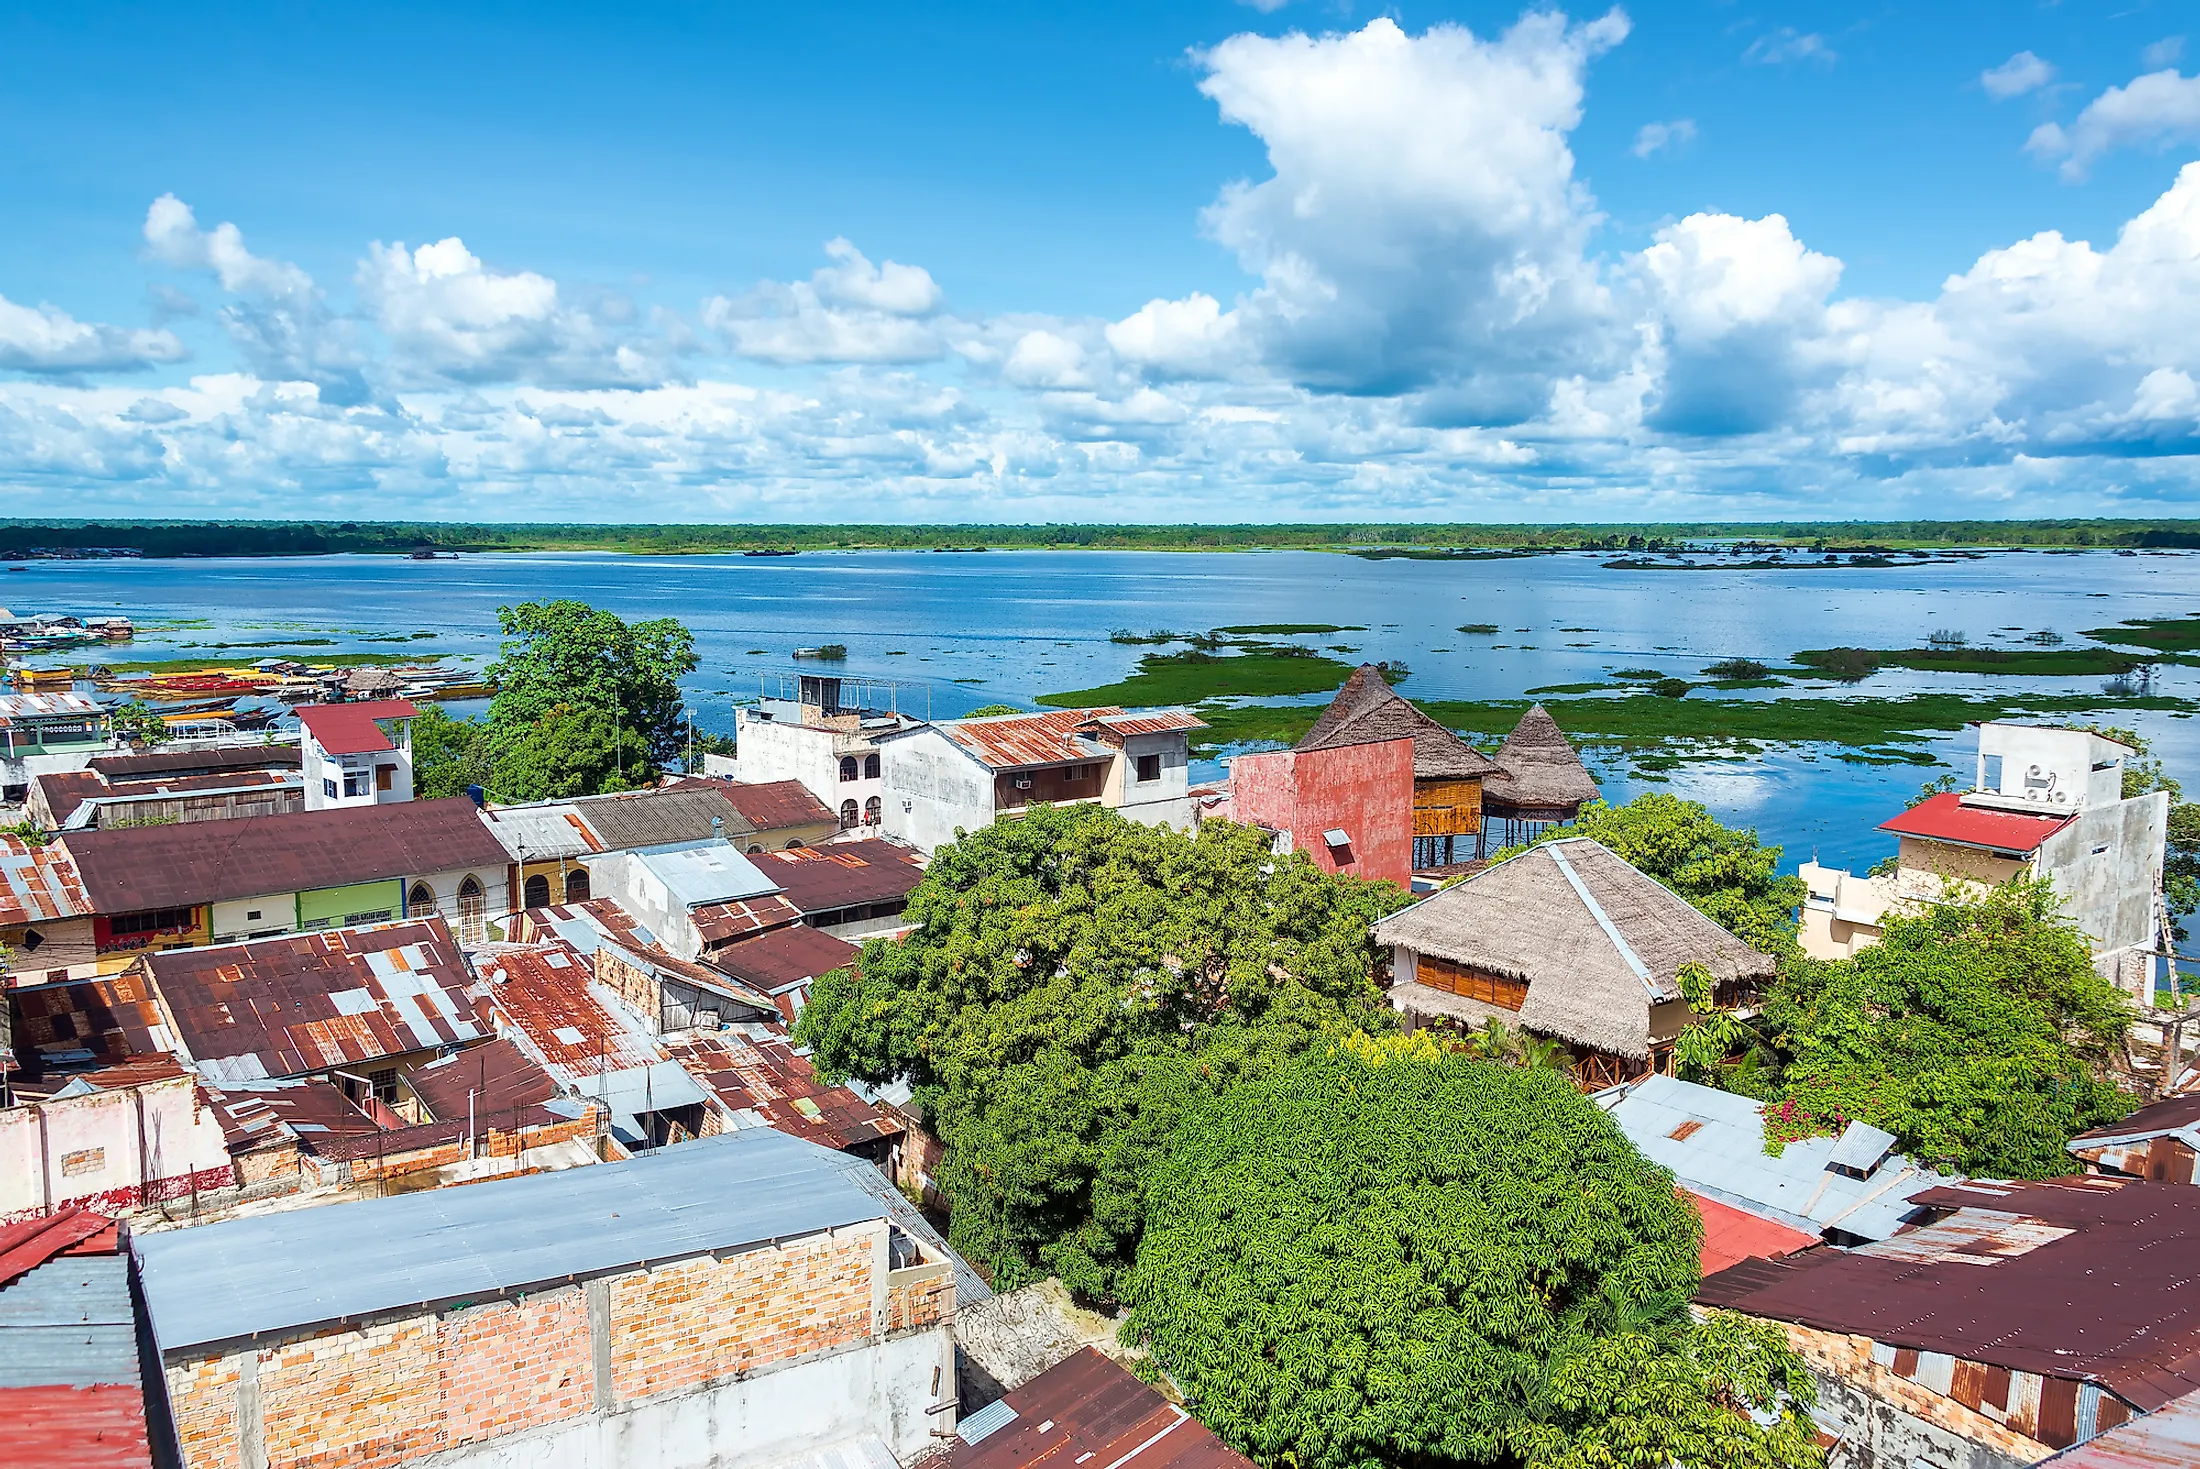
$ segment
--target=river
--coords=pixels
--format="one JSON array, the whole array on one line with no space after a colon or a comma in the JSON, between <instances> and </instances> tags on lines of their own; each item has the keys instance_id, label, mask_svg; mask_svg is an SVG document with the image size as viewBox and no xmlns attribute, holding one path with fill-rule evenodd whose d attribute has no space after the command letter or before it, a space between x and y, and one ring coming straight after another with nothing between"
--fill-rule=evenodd
<instances>
[{"instance_id":1,"label":"river","mask_svg":"<svg viewBox=\"0 0 2200 1469\"><path fill-rule=\"evenodd\" d=\"M1499 699L1642 667L1693 678L1711 661L1743 655L1776 664L1803 647L1918 647L1937 629L1964 632L1974 645L2022 646L2019 631L2075 634L2132 618L2200 615L2200 560L2192 553L2015 553L1919 564L1687 572L1606 569L1607 555L1567 554L1495 560L1380 560L1316 553L1028 552L811 552L789 557L501 554L422 562L389 557L40 561L0 577L0 602L16 612L125 613L138 622L139 640L106 656L241 661L295 649L302 655L419 650L480 662L496 653L498 606L530 599L577 597L629 618L676 617L695 631L702 666L686 685L702 725L730 730L732 706L789 666L793 649L834 641L848 647L845 675L897 680L903 710L939 717L1112 682L1132 672L1143 649L1109 642L1111 629L1192 631L1230 624L1325 623L1360 629L1310 641L1345 646L1344 661L1403 660L1413 672L1400 691L1426 699ZM1734 758L1689 760L1658 783L1786 847L1786 858L1866 866L1894 845L1874 828L1937 770L1850 764L1807 744ZM1853 689L1816 694L2099 692L2100 678L2043 679L1885 670ZM2200 789L2200 738L2186 710L2116 712L2154 741L2173 773ZM1650 773L1591 751L1591 763L1614 801L1649 787ZM2200 669L2163 665L2156 693L2200 702ZM1968 775L1971 735L1936 740L1930 751ZM1462 637L1457 626L1496 624L1497 636ZM85 661L84 651L31 662Z\"/></svg>"}]
</instances>

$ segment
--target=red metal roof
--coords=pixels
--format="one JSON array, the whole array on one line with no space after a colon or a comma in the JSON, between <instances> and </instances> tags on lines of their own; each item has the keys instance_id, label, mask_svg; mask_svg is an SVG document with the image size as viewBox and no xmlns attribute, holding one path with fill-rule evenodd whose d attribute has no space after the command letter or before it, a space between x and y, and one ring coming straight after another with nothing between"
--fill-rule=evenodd
<instances>
[{"instance_id":1,"label":"red metal roof","mask_svg":"<svg viewBox=\"0 0 2200 1469\"><path fill-rule=\"evenodd\" d=\"M73 1469L147 1469L152 1463L143 1389L127 1336L133 1314L110 1264L99 1282L80 1274L66 1280L70 1340L58 1356L54 1353L55 1302L38 1300L35 1286L10 1296L5 1292L34 1270L65 1268L52 1262L70 1256L115 1256L121 1248L115 1221L71 1204L46 1217L0 1228L0 1366L14 1385L0 1388L0 1466L66 1465ZM22 1312L9 1309L27 1294L33 1299Z\"/></svg>"},{"instance_id":2,"label":"red metal roof","mask_svg":"<svg viewBox=\"0 0 2200 1469\"><path fill-rule=\"evenodd\" d=\"M1068 1469L1081 1464L1090 1469L1252 1469L1252 1462L1222 1443L1210 1430L1118 1364L1088 1346L1007 1395L1005 1401L1015 1417L974 1443L951 1440L948 1469Z\"/></svg>"},{"instance_id":3,"label":"red metal roof","mask_svg":"<svg viewBox=\"0 0 2200 1469\"><path fill-rule=\"evenodd\" d=\"M452 1056L410 1067L402 1074L406 1084L439 1122L464 1122L470 1116L483 1127L494 1125L504 1130L556 1120L540 1106L558 1094L558 1082L509 1038L501 1037Z\"/></svg>"},{"instance_id":4,"label":"red metal roof","mask_svg":"<svg viewBox=\"0 0 2200 1469\"><path fill-rule=\"evenodd\" d=\"M736 1112L750 1112L769 1127L839 1150L898 1136L905 1130L845 1087L828 1086L817 1078L807 1057L796 1053L784 1033L758 1026L714 1031L697 1031L666 1038L665 1047L695 1079Z\"/></svg>"},{"instance_id":5,"label":"red metal roof","mask_svg":"<svg viewBox=\"0 0 2200 1469\"><path fill-rule=\"evenodd\" d=\"M395 700L300 706L294 711L309 735L329 754L367 754L395 749L387 735L379 728L378 722L416 717L420 711L409 701Z\"/></svg>"},{"instance_id":6,"label":"red metal roof","mask_svg":"<svg viewBox=\"0 0 2200 1469\"><path fill-rule=\"evenodd\" d=\"M2200 1190L2188 1184L2087 1178L2028 1183L1972 1183L1932 1188L1913 1197L1912 1204L1956 1212L1936 1223L1852 1250L1812 1249L1778 1260L1746 1260L1704 1280L1697 1301L1772 1319L2043 1376L2095 1381L2145 1412L2200 1388Z\"/></svg>"},{"instance_id":7,"label":"red metal roof","mask_svg":"<svg viewBox=\"0 0 2200 1469\"><path fill-rule=\"evenodd\" d=\"M148 1469L152 1462L142 1388L134 1384L25 1386L0 1389L0 1465L66 1465L70 1469Z\"/></svg>"},{"instance_id":8,"label":"red metal roof","mask_svg":"<svg viewBox=\"0 0 2200 1469\"><path fill-rule=\"evenodd\" d=\"M804 911L786 898L775 894L755 898L704 904L688 910L688 916L706 946L715 946L774 929L799 923Z\"/></svg>"},{"instance_id":9,"label":"red metal roof","mask_svg":"<svg viewBox=\"0 0 2200 1469\"><path fill-rule=\"evenodd\" d=\"M1072 741L1078 729L1103 717L1123 715L1125 711L1115 706L1086 709L1058 710L941 723L937 728L993 770L1006 770L1110 758L1106 755Z\"/></svg>"},{"instance_id":10,"label":"red metal roof","mask_svg":"<svg viewBox=\"0 0 2200 1469\"><path fill-rule=\"evenodd\" d=\"M0 835L0 927L89 915L91 908L80 874L67 848L57 845L36 846L17 836Z\"/></svg>"},{"instance_id":11,"label":"red metal roof","mask_svg":"<svg viewBox=\"0 0 2200 1469\"><path fill-rule=\"evenodd\" d=\"M174 949L144 959L188 1053L203 1074L228 1080L298 1076L483 1038L489 1033L467 990L472 978L442 917L438 916L285 936L217 947Z\"/></svg>"},{"instance_id":12,"label":"red metal roof","mask_svg":"<svg viewBox=\"0 0 2200 1469\"><path fill-rule=\"evenodd\" d=\"M903 899L923 877L922 858L915 851L886 840L876 838L755 854L749 858L804 915Z\"/></svg>"},{"instance_id":13,"label":"red metal roof","mask_svg":"<svg viewBox=\"0 0 2200 1469\"><path fill-rule=\"evenodd\" d=\"M834 823L836 819L833 812L797 779L752 784L719 783L718 790L750 824L756 833L769 833L796 827Z\"/></svg>"},{"instance_id":14,"label":"red metal roof","mask_svg":"<svg viewBox=\"0 0 2200 1469\"><path fill-rule=\"evenodd\" d=\"M118 1247L115 1221L70 1203L49 1216L0 1227L0 1288L10 1285L30 1271L63 1254L113 1254Z\"/></svg>"},{"instance_id":15,"label":"red metal roof","mask_svg":"<svg viewBox=\"0 0 2200 1469\"><path fill-rule=\"evenodd\" d=\"M1881 824L1880 829L1910 836L2029 855L2048 838L2075 818L2075 814L2039 815L1964 804L1960 793L1940 793Z\"/></svg>"},{"instance_id":16,"label":"red metal roof","mask_svg":"<svg viewBox=\"0 0 2200 1469\"><path fill-rule=\"evenodd\" d=\"M1682 1188L1679 1192L1696 1208L1704 1224L1704 1240L1700 1254L1701 1273L1707 1277L1748 1258L1776 1258L1819 1244L1818 1237Z\"/></svg>"},{"instance_id":17,"label":"red metal roof","mask_svg":"<svg viewBox=\"0 0 2200 1469\"><path fill-rule=\"evenodd\" d=\"M1101 716L1093 722L1124 737L1207 728L1206 722L1186 710L1170 709Z\"/></svg>"},{"instance_id":18,"label":"red metal roof","mask_svg":"<svg viewBox=\"0 0 2200 1469\"><path fill-rule=\"evenodd\" d=\"M856 946L808 925L798 924L739 941L713 952L710 963L735 977L770 993L812 980L833 970L853 965L861 952Z\"/></svg>"}]
</instances>

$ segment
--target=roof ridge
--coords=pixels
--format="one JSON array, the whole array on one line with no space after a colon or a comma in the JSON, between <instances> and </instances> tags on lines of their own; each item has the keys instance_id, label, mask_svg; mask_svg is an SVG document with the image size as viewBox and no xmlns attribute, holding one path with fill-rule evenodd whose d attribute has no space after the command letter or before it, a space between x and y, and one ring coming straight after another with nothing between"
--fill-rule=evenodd
<instances>
[{"instance_id":1,"label":"roof ridge","mask_svg":"<svg viewBox=\"0 0 2200 1469\"><path fill-rule=\"evenodd\" d=\"M1657 992L1650 969L1619 929L1614 921L1590 891L1585 881L1559 848L1586 838L1563 839L1547 844L1551 859L1624 961L1655 1000Z\"/></svg>"}]
</instances>

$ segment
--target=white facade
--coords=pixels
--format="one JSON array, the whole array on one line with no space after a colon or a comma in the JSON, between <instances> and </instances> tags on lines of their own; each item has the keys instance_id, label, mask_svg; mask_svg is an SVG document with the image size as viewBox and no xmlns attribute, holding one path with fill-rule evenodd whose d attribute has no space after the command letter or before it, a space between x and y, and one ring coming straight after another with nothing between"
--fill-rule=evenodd
<instances>
[{"instance_id":1,"label":"white facade","mask_svg":"<svg viewBox=\"0 0 2200 1469\"><path fill-rule=\"evenodd\" d=\"M665 950L682 959L695 960L703 954L705 942L691 917L692 910L705 905L745 901L777 893L780 888L725 839L715 839L646 849L592 854L584 859L593 896L614 900L654 935Z\"/></svg>"},{"instance_id":2,"label":"white facade","mask_svg":"<svg viewBox=\"0 0 2200 1469\"><path fill-rule=\"evenodd\" d=\"M1196 822L1189 790L1189 740L1182 731L1127 736L1123 752L1111 770L1102 802L1118 808L1125 817L1148 824L1166 825L1188 831Z\"/></svg>"},{"instance_id":3,"label":"white facade","mask_svg":"<svg viewBox=\"0 0 2200 1469\"><path fill-rule=\"evenodd\" d=\"M334 754L323 747L309 727L301 729L301 766L305 783L305 809L309 811L405 802L413 799L413 769L410 719L380 721L389 731L391 749L357 754Z\"/></svg>"},{"instance_id":4,"label":"white facade","mask_svg":"<svg viewBox=\"0 0 2200 1469\"><path fill-rule=\"evenodd\" d=\"M2112 804L2122 799L2122 770L2130 749L2088 731L1989 723L1981 725L1975 793L2001 795L2025 810L2070 811Z\"/></svg>"},{"instance_id":5,"label":"white facade","mask_svg":"<svg viewBox=\"0 0 2200 1469\"><path fill-rule=\"evenodd\" d=\"M852 711L828 715L815 706L784 700L770 700L736 710L738 755L732 760L706 756L705 771L751 785L795 779L839 818L841 829L863 837L881 834L885 801L881 740L914 724L896 716Z\"/></svg>"},{"instance_id":6,"label":"white facade","mask_svg":"<svg viewBox=\"0 0 2200 1469\"><path fill-rule=\"evenodd\" d=\"M1101 768L1096 792L1069 797L1117 809L1129 820L1190 830L1197 820L1188 785L1189 737L1183 729L1126 735L1119 747L1082 737L1073 750L1064 746L1064 760L1025 767L994 768L937 726L926 725L882 741L886 835L928 854L955 840L957 834L989 826L1004 810L1003 780L1028 793L1007 801L1006 810L1020 812L1024 800L1046 799L1047 777L1066 769Z\"/></svg>"},{"instance_id":7,"label":"white facade","mask_svg":"<svg viewBox=\"0 0 2200 1469\"><path fill-rule=\"evenodd\" d=\"M990 825L996 814L994 772L935 726L924 726L881 743L885 804L884 834L928 854L954 841L959 831L973 831Z\"/></svg>"}]
</instances>

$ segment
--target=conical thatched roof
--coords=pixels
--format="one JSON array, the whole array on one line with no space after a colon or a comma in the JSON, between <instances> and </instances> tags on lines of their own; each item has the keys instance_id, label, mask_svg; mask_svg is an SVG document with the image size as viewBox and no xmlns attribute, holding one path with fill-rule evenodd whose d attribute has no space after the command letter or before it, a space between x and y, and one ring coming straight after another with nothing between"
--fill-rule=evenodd
<instances>
[{"instance_id":1,"label":"conical thatched roof","mask_svg":"<svg viewBox=\"0 0 2200 1469\"><path fill-rule=\"evenodd\" d=\"M1534 705L1523 716L1494 759L1501 776L1486 783L1485 808L1497 808L1500 815L1507 810L1565 811L1569 817L1583 804L1600 797L1600 789L1555 720L1541 704Z\"/></svg>"},{"instance_id":2,"label":"conical thatched roof","mask_svg":"<svg viewBox=\"0 0 2200 1469\"><path fill-rule=\"evenodd\" d=\"M1415 745L1414 772L1416 779L1477 777L1493 774L1499 767L1395 692L1375 664L1364 664L1355 670L1310 732L1294 747L1299 750L1318 750L1411 737Z\"/></svg>"},{"instance_id":3,"label":"conical thatched roof","mask_svg":"<svg viewBox=\"0 0 2200 1469\"><path fill-rule=\"evenodd\" d=\"M1682 997L1677 972L1687 962L1702 963L1719 983L1770 979L1775 962L1715 924L1683 899L1589 837L1544 843L1381 920L1372 927L1375 939L1529 985L1518 1022L1532 1030L1617 1056L1648 1056L1651 1006Z\"/></svg>"}]
</instances>

